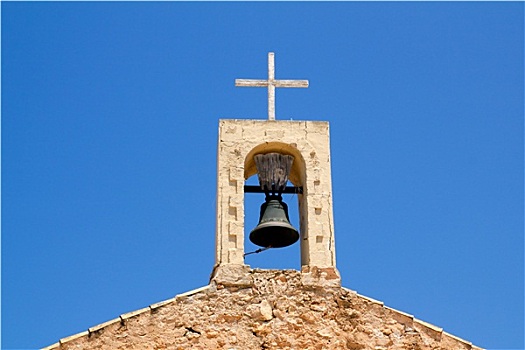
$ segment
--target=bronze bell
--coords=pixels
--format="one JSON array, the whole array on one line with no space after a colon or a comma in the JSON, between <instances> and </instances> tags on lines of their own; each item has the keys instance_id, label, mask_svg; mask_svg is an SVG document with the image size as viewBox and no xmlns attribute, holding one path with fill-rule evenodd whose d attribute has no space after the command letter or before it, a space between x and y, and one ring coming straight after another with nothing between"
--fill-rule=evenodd
<instances>
[{"instance_id":1,"label":"bronze bell","mask_svg":"<svg viewBox=\"0 0 525 350\"><path fill-rule=\"evenodd\" d=\"M259 224L250 232L250 241L256 245L267 248L267 247L276 248L285 247L294 244L299 238L299 232L290 224L288 214L288 208L287 204L283 202L281 196L272 195L267 197L265 203L261 204Z\"/></svg>"}]
</instances>

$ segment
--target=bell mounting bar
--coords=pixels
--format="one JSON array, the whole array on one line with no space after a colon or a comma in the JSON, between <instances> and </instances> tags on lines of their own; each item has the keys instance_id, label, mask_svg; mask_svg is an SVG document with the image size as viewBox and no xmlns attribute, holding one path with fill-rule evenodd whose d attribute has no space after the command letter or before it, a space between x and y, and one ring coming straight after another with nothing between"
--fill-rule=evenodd
<instances>
[{"instance_id":1,"label":"bell mounting bar","mask_svg":"<svg viewBox=\"0 0 525 350\"><path fill-rule=\"evenodd\" d=\"M303 194L303 187L286 186L282 192L282 193L291 194ZM247 193L264 193L260 186L252 185L245 185L244 188L244 192Z\"/></svg>"}]
</instances>

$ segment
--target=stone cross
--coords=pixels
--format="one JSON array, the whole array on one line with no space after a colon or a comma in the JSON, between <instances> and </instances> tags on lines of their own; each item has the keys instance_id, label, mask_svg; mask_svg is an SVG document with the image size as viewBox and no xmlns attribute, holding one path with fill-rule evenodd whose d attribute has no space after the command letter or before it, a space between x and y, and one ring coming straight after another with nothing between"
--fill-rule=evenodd
<instances>
[{"instance_id":1,"label":"stone cross","mask_svg":"<svg viewBox=\"0 0 525 350\"><path fill-rule=\"evenodd\" d=\"M275 87L300 88L307 88L309 84L308 80L275 80L274 52L268 52L268 80L240 79L235 79L235 86L246 87L268 87L268 120L275 120Z\"/></svg>"}]
</instances>

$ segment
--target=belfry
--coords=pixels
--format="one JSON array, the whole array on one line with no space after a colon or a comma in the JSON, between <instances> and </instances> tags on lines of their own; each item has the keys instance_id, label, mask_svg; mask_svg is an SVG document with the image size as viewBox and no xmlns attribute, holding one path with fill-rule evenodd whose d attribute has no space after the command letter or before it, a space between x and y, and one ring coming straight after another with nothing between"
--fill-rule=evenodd
<instances>
[{"instance_id":1,"label":"belfry","mask_svg":"<svg viewBox=\"0 0 525 350\"><path fill-rule=\"evenodd\" d=\"M236 86L268 87L268 120L219 120L217 203L216 252L216 275L222 277L221 269L226 266L229 274L235 269L246 269L244 262L244 202L245 180L258 173L256 158L263 155L274 154L288 156L293 160L287 177L297 190L298 196L301 263L303 273L308 274L315 266L318 278L327 278L337 285L340 281L336 268L330 163L329 122L275 120L275 87L308 87L308 80L274 80L274 53L269 53L268 58L269 80L256 80L236 79Z\"/></svg>"},{"instance_id":2,"label":"belfry","mask_svg":"<svg viewBox=\"0 0 525 350\"><path fill-rule=\"evenodd\" d=\"M275 119L275 87L308 87L308 80L275 80L274 53L268 55L268 80L237 79L236 86L268 87L268 120L219 120L217 160L216 239L215 263L208 285L124 314L74 335L64 338L44 350L85 349L276 349L423 350L441 349L476 350L481 349L437 327L341 286L341 278L336 266L331 180L329 122L307 121L284 121ZM300 243L301 271L252 269L245 262L244 242L245 238L244 197L245 192L259 192L265 195L259 223L247 238L264 249L277 248ZM290 192L297 194L299 225L298 230L289 223L287 206L280 194ZM260 186L246 186L245 181L256 174ZM213 236L204 232L202 236Z\"/></svg>"}]
</instances>

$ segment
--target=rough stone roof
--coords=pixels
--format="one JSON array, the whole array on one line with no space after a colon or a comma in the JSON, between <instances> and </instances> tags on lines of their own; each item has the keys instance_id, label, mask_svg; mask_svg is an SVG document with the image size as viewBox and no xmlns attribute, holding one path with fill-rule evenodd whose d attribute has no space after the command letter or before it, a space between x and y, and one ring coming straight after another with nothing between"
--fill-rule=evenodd
<instances>
[{"instance_id":1,"label":"rough stone roof","mask_svg":"<svg viewBox=\"0 0 525 350\"><path fill-rule=\"evenodd\" d=\"M133 312L127 313L77 334L62 339L43 350L86 349L354 349L410 349L414 350L441 349L482 349L439 328L415 318L411 315L386 306L381 302L358 294L354 291L343 287L305 285L301 278L301 272L293 270L256 270L249 270L249 282L239 286L225 285L212 280L209 285L178 295L173 298Z\"/></svg>"}]
</instances>

